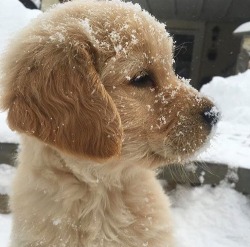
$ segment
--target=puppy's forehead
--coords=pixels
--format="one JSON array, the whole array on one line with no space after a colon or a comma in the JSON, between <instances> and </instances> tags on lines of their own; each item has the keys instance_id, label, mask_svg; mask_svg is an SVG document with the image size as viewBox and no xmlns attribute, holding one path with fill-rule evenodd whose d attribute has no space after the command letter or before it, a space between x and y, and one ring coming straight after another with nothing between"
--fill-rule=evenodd
<instances>
[{"instance_id":1,"label":"puppy's forehead","mask_svg":"<svg viewBox=\"0 0 250 247\"><path fill-rule=\"evenodd\" d=\"M100 49L108 52L113 51L118 55L127 55L131 52L141 52L149 59L172 59L172 48L173 44L172 39L166 30L165 25L159 22L147 12L141 9L141 7L137 4L128 3L117 1L109 1L103 2L101 1L91 5L87 12L86 16L83 20L83 26L85 25L86 29L89 33L93 43ZM99 7L94 4L100 5Z\"/></svg>"}]
</instances>

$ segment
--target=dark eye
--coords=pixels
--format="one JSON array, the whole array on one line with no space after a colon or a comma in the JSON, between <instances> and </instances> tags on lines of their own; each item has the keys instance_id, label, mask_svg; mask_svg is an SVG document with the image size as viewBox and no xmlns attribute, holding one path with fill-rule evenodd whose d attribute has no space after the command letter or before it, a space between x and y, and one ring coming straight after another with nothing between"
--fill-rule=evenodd
<instances>
[{"instance_id":1,"label":"dark eye","mask_svg":"<svg viewBox=\"0 0 250 247\"><path fill-rule=\"evenodd\" d=\"M130 81L133 86L142 88L147 87L152 87L154 86L154 82L150 75L146 74L141 74L137 76L136 76Z\"/></svg>"}]
</instances>

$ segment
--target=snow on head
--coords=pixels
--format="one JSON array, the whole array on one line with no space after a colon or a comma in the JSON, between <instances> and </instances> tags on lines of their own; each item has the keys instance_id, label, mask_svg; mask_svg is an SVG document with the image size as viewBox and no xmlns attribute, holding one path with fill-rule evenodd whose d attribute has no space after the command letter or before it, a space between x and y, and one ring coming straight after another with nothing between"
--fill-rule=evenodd
<instances>
[{"instance_id":1,"label":"snow on head","mask_svg":"<svg viewBox=\"0 0 250 247\"><path fill-rule=\"evenodd\" d=\"M125 2L117 0L107 1L107 5L103 11L105 15L104 20L102 24L102 28L98 29L93 32L97 39L98 33L102 32L109 33L107 38L106 43L111 43L108 48L113 48L116 53L126 53L141 41L140 39L144 32L151 34L153 38L157 37L157 42L160 44L167 39L169 43L173 43L171 38L169 34L166 30L165 24L158 22L155 17L146 11L141 8L139 4L135 4L130 2ZM105 46L105 39L104 41L103 36L98 42L100 46ZM92 22L95 18L95 10L91 9L92 15ZM120 12L120 15L116 15L112 14L114 12ZM115 22L118 25L114 25ZM107 48L107 46L103 48ZM151 59L153 60L153 56Z\"/></svg>"}]
</instances>

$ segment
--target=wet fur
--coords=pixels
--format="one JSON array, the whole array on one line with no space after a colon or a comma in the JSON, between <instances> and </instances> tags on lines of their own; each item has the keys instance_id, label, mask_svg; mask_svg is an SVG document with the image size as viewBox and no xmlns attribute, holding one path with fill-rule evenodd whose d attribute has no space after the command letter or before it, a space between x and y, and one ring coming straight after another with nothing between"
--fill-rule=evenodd
<instances>
[{"instance_id":1,"label":"wet fur","mask_svg":"<svg viewBox=\"0 0 250 247\"><path fill-rule=\"evenodd\" d=\"M211 102L183 82L174 74L172 66L172 40L165 30L165 26L159 23L150 15L131 3L111 2L77 1L56 7L35 20L14 39L4 59L3 68L5 75L2 79L3 92L2 99L2 109L8 110L8 121L11 128L21 133L21 150L18 156L18 168L12 191L11 206L13 213L13 227L10 247L96 247L136 247L140 246L157 247L174 246L171 218L168 199L155 177L155 168L169 164L183 162L194 154L206 141L211 129L201 117L201 112L212 106ZM151 87L138 88L131 84L131 78L146 72L152 76L155 84Z\"/></svg>"}]
</instances>

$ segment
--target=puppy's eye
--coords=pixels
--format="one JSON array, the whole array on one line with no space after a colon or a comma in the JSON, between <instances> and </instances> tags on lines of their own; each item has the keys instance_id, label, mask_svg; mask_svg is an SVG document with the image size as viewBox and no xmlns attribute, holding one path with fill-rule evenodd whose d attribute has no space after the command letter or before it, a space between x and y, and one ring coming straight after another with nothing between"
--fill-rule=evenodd
<instances>
[{"instance_id":1,"label":"puppy's eye","mask_svg":"<svg viewBox=\"0 0 250 247\"><path fill-rule=\"evenodd\" d=\"M137 76L136 76L130 81L133 86L142 88L147 87L152 87L154 86L154 82L150 75L146 74L141 74Z\"/></svg>"}]
</instances>

